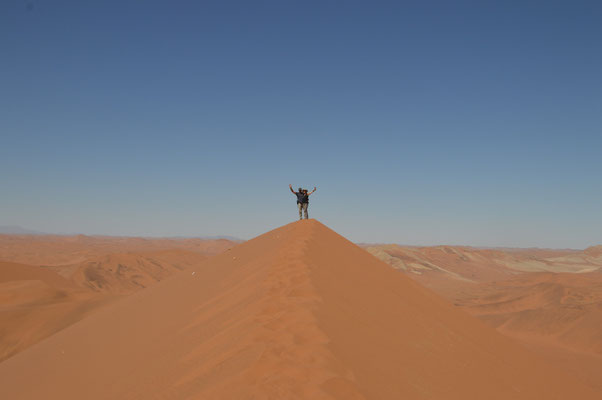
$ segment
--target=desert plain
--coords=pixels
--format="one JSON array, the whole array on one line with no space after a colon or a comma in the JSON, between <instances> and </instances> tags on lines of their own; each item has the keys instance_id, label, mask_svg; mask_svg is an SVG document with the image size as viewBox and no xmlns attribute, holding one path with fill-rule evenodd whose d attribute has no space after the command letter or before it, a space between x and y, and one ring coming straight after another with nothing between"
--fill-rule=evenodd
<instances>
[{"instance_id":1,"label":"desert plain","mask_svg":"<svg viewBox=\"0 0 602 400\"><path fill-rule=\"evenodd\" d=\"M356 245L314 219L284 225L248 241L35 235L0 235L0 398L21 399L478 399L601 399L602 393L602 245L580 250L517 249L485 249L455 246L416 247L386 244Z\"/></svg>"}]
</instances>

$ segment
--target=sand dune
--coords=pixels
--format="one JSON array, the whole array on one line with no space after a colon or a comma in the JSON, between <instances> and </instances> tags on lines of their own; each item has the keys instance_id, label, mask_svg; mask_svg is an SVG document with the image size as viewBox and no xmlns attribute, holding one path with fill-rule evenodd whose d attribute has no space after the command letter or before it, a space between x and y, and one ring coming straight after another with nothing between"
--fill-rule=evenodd
<instances>
[{"instance_id":1,"label":"sand dune","mask_svg":"<svg viewBox=\"0 0 602 400\"><path fill-rule=\"evenodd\" d=\"M286 225L238 246L180 274L104 308L0 364L0 397L14 399L131 399L138 398L201 399L397 399L596 399L600 396L572 376L550 366L534 354L404 276L319 223L310 219Z\"/></svg>"},{"instance_id":2,"label":"sand dune","mask_svg":"<svg viewBox=\"0 0 602 400\"><path fill-rule=\"evenodd\" d=\"M596 246L592 246L584 250L584 253L593 258L598 259L602 257L602 245L598 245Z\"/></svg>"},{"instance_id":3,"label":"sand dune","mask_svg":"<svg viewBox=\"0 0 602 400\"><path fill-rule=\"evenodd\" d=\"M465 247L453 247L443 246L419 248L390 245L368 247L370 252L422 284L432 289L504 334L517 340L535 350L553 364L572 371L585 378L590 386L602 391L602 272L600 268L602 253L600 245L583 250L505 249L488 250ZM549 272L567 270L571 272Z\"/></svg>"},{"instance_id":4,"label":"sand dune","mask_svg":"<svg viewBox=\"0 0 602 400\"><path fill-rule=\"evenodd\" d=\"M116 237L79 235L75 236L45 235L12 235L0 234L0 260L33 265L56 266L84 262L90 259L118 253L134 252L138 253L177 249L195 252L208 256L218 254L233 246L235 242L224 239L209 240L192 238L181 239L161 238Z\"/></svg>"},{"instance_id":5,"label":"sand dune","mask_svg":"<svg viewBox=\"0 0 602 400\"><path fill-rule=\"evenodd\" d=\"M42 267L0 261L0 361L12 356L51 335L78 321L92 312L122 297L154 284L184 269L200 263L209 256L198 252L175 249L134 253L109 254L74 264ZM212 254L219 249L223 244L200 247ZM87 249L80 243L82 254L89 254ZM53 257L49 249L41 253ZM54 251L60 256L61 246ZM39 248L35 242L31 248ZM43 237L35 239L44 241ZM69 258L75 254L70 252Z\"/></svg>"},{"instance_id":6,"label":"sand dune","mask_svg":"<svg viewBox=\"0 0 602 400\"><path fill-rule=\"evenodd\" d=\"M181 270L205 260L206 256L196 253L180 250L171 250L146 253L135 253L113 254L86 261L77 265L71 275L71 279L79 285L97 291L103 291L115 294L128 294L140 289L147 287L168 277Z\"/></svg>"},{"instance_id":7,"label":"sand dune","mask_svg":"<svg viewBox=\"0 0 602 400\"><path fill-rule=\"evenodd\" d=\"M554 338L564 344L586 351L592 351L602 355L602 332L600 324L602 320L602 273L575 274L531 273L521 275L509 280L482 284L463 292L455 302L459 305L470 310L471 314L480 315L502 331L535 335L544 335L550 339ZM588 336L582 332L591 332Z\"/></svg>"},{"instance_id":8,"label":"sand dune","mask_svg":"<svg viewBox=\"0 0 602 400\"><path fill-rule=\"evenodd\" d=\"M491 281L509 278L517 272L497 261L507 256L503 252L492 250L482 250L465 247L444 246L428 247L405 247L397 245L367 246L368 251L397 269L413 274L415 279L429 287L434 287L438 284L443 284L448 280L453 280L473 283Z\"/></svg>"},{"instance_id":9,"label":"sand dune","mask_svg":"<svg viewBox=\"0 0 602 400\"><path fill-rule=\"evenodd\" d=\"M589 384L597 388L602 392L602 272L577 274L561 273L526 273L509 280L478 285L472 288L465 288L456 296L455 303L501 332L522 342L559 365L587 377Z\"/></svg>"},{"instance_id":10,"label":"sand dune","mask_svg":"<svg viewBox=\"0 0 602 400\"><path fill-rule=\"evenodd\" d=\"M0 283L16 281L31 281L33 280L42 282L49 286L59 288L74 288L74 284L67 279L45 268L9 262L0 261Z\"/></svg>"},{"instance_id":11,"label":"sand dune","mask_svg":"<svg viewBox=\"0 0 602 400\"><path fill-rule=\"evenodd\" d=\"M81 319L104 301L88 291L78 288L75 283L45 268L12 263L0 262L0 361L9 357Z\"/></svg>"},{"instance_id":12,"label":"sand dune","mask_svg":"<svg viewBox=\"0 0 602 400\"><path fill-rule=\"evenodd\" d=\"M365 246L368 251L395 268L413 274L415 279L429 287L439 290L438 285L444 286L451 280L476 283L503 280L524 272L562 272L581 273L602 270L602 252L598 252L595 246L584 251L572 250L521 249L483 249L455 246L414 247L396 245L373 245Z\"/></svg>"}]
</instances>

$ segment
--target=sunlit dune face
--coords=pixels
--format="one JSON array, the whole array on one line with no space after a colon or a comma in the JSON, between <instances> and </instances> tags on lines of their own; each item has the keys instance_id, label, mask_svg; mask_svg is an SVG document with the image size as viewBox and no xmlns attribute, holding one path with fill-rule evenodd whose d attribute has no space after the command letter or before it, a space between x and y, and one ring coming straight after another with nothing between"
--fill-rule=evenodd
<instances>
[{"instance_id":1,"label":"sunlit dune face","mask_svg":"<svg viewBox=\"0 0 602 400\"><path fill-rule=\"evenodd\" d=\"M454 400L480 398L530 400L538 398L561 398L598 399L600 395L571 375L558 369L503 335L314 220L302 220L274 230L175 273L172 276L98 310L34 346L0 363L0 393L3 398L115 399L161 397L176 399L204 398L369 399L387 400L437 398ZM113 287L109 278L122 275L131 280L126 271L113 271L132 257L120 255L106 261L108 287ZM452 249L440 249L442 255L471 258ZM151 266L136 258L139 271L153 272ZM102 294L100 288L89 288L90 292Z\"/></svg>"}]
</instances>

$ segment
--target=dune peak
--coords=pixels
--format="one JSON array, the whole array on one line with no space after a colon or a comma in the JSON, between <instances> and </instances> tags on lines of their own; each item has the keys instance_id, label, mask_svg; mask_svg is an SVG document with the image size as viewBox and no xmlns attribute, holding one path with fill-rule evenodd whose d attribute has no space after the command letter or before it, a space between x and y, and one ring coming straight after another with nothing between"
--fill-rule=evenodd
<instances>
[{"instance_id":1,"label":"dune peak","mask_svg":"<svg viewBox=\"0 0 602 400\"><path fill-rule=\"evenodd\" d=\"M464 313L314 219L293 222L259 236L105 308L0 364L0 397L15 399L101 399L160 398L185 399L429 399L534 399L599 398L573 377L551 367L521 346L509 340L474 317Z\"/></svg>"}]
</instances>

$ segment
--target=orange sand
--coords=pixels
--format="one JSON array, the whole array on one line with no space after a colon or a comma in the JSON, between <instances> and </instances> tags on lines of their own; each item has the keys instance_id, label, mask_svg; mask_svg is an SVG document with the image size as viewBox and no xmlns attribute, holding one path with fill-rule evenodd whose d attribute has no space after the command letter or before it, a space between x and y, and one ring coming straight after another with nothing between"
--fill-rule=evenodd
<instances>
[{"instance_id":1,"label":"orange sand","mask_svg":"<svg viewBox=\"0 0 602 400\"><path fill-rule=\"evenodd\" d=\"M0 260L33 265L58 266L83 262L111 254L131 252L151 252L176 249L199 253L207 256L218 254L232 247L236 242L224 239L209 240L194 238L185 238L181 239L165 238L115 237L78 235L74 236L44 235L12 235L0 234Z\"/></svg>"},{"instance_id":2,"label":"orange sand","mask_svg":"<svg viewBox=\"0 0 602 400\"><path fill-rule=\"evenodd\" d=\"M582 250L502 249L489 250L466 247L439 246L433 247L406 247L395 245L373 245L366 247L370 252L423 285L429 287L461 308L476 316L505 335L515 339L543 356L548 362L572 373L602 393L602 245Z\"/></svg>"},{"instance_id":3,"label":"orange sand","mask_svg":"<svg viewBox=\"0 0 602 400\"><path fill-rule=\"evenodd\" d=\"M533 353L435 295L314 220L296 222L267 233L155 285L112 304L0 364L0 398L13 399L343 399L600 399L599 395L569 375L552 367Z\"/></svg>"},{"instance_id":4,"label":"orange sand","mask_svg":"<svg viewBox=\"0 0 602 400\"><path fill-rule=\"evenodd\" d=\"M154 284L190 266L197 265L211 255L225 250L233 245L231 241L218 240L114 238L46 236L22 236L0 235L0 260L14 259L36 261L43 265L54 264L59 260L85 260L69 264L44 267L0 261L0 361L12 356L28 347L78 321L99 308L123 296ZM135 253L130 251L144 248L156 250ZM122 253L104 254L118 249ZM174 249L158 250L168 246Z\"/></svg>"}]
</instances>

